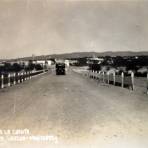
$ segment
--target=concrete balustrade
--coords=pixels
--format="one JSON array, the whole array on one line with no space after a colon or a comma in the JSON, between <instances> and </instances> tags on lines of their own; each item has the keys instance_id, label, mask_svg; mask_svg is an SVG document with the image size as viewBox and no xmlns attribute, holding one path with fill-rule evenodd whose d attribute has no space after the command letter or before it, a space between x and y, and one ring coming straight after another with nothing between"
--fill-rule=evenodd
<instances>
[{"instance_id":1,"label":"concrete balustrade","mask_svg":"<svg viewBox=\"0 0 148 148\"><path fill-rule=\"evenodd\" d=\"M99 72L89 70L87 76L90 78L97 79L97 80L102 82L104 83L116 85L120 85L122 88L127 87L131 88L132 91L135 90L134 78L135 76L134 77L134 72L131 72L130 76L128 75L129 76L125 76L124 72L121 73L121 75L116 75L116 73L115 72L109 73L110 72L105 73L103 70L103 72L99 71ZM146 92L148 95L148 73L147 76L147 85Z\"/></svg>"},{"instance_id":2,"label":"concrete balustrade","mask_svg":"<svg viewBox=\"0 0 148 148\"><path fill-rule=\"evenodd\" d=\"M18 74L14 73L12 73L10 74L9 72L7 76L4 76L2 73L0 76L0 88L3 89L5 85L6 87L6 84L9 88L11 85L15 85L21 83L22 83L26 80L30 80L31 78L36 76L39 75L43 74L48 72L48 70L38 70L40 71L36 71L32 72L32 71L17 73Z\"/></svg>"}]
</instances>

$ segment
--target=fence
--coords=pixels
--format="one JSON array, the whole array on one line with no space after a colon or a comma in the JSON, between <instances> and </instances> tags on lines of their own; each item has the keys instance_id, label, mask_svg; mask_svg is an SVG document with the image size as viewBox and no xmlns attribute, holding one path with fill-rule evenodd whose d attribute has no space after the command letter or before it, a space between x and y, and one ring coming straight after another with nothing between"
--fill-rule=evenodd
<instances>
[{"instance_id":1,"label":"fence","mask_svg":"<svg viewBox=\"0 0 148 148\"><path fill-rule=\"evenodd\" d=\"M137 83L137 78L135 82L135 77L133 72L132 71L130 75L126 75L126 74L122 72L121 75L117 75L114 71L114 73L103 72L99 71L100 72L91 71L87 71L89 72L85 72L84 75L90 78L98 80L100 82L101 82L114 85L117 86L121 86L123 88L125 87L130 89L131 90L135 90L135 83ZM148 75L147 73L147 78L143 81L145 81L145 86L144 84L145 90L145 91L148 95Z\"/></svg>"},{"instance_id":2,"label":"fence","mask_svg":"<svg viewBox=\"0 0 148 148\"><path fill-rule=\"evenodd\" d=\"M9 87L13 85L15 85L21 83L22 83L27 80L30 80L31 78L44 73L48 71L47 68L46 70L32 71L27 71L15 73L11 73L1 74L0 79L0 88L3 89L5 87Z\"/></svg>"}]
</instances>

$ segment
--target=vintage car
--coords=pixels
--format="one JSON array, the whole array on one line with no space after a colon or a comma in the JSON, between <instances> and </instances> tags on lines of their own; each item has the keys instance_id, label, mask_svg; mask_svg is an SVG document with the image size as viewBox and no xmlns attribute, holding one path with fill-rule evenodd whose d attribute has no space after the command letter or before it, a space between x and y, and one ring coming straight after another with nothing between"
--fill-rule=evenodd
<instances>
[{"instance_id":1,"label":"vintage car","mask_svg":"<svg viewBox=\"0 0 148 148\"><path fill-rule=\"evenodd\" d=\"M56 75L65 75L66 73L65 67L65 63L56 63L56 68L55 66L56 70Z\"/></svg>"}]
</instances>

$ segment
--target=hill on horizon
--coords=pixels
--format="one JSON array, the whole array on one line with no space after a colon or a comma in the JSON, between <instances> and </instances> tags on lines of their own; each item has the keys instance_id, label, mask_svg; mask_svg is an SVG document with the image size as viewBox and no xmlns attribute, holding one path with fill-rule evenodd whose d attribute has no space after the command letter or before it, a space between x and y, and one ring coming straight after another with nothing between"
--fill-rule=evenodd
<instances>
[{"instance_id":1,"label":"hill on horizon","mask_svg":"<svg viewBox=\"0 0 148 148\"><path fill-rule=\"evenodd\" d=\"M78 52L68 53L58 54L44 55L36 56L33 58L38 60L45 59L51 59L55 58L64 59L72 59L79 58L90 57L94 56L99 57L112 56L110 57L121 56L121 57L128 56L148 56L148 52L146 51L136 52L128 51L116 52L109 51L105 52ZM18 58L14 60L21 59L19 60L30 60L34 57L31 56L30 57L26 57ZM15 59L11 59L6 59L9 60L13 60ZM0 60L1 62L2 60L2 59Z\"/></svg>"},{"instance_id":2,"label":"hill on horizon","mask_svg":"<svg viewBox=\"0 0 148 148\"><path fill-rule=\"evenodd\" d=\"M95 56L99 57L112 56L110 57L119 56L123 56L121 57L126 56L148 56L148 52L144 51L145 52L133 52L129 51L117 52L108 51L106 52L77 52L71 53L57 54L48 55L51 56L53 58L77 58L90 57Z\"/></svg>"}]
</instances>

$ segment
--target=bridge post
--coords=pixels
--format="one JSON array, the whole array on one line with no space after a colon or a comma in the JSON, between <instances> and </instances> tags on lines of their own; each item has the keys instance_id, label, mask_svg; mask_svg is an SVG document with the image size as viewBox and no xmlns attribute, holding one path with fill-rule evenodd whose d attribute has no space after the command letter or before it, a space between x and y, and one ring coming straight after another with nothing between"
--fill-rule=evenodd
<instances>
[{"instance_id":1,"label":"bridge post","mask_svg":"<svg viewBox=\"0 0 148 148\"><path fill-rule=\"evenodd\" d=\"M30 80L32 77L32 71L30 71Z\"/></svg>"},{"instance_id":2,"label":"bridge post","mask_svg":"<svg viewBox=\"0 0 148 148\"><path fill-rule=\"evenodd\" d=\"M31 79L31 71L29 71L29 79Z\"/></svg>"},{"instance_id":3,"label":"bridge post","mask_svg":"<svg viewBox=\"0 0 148 148\"><path fill-rule=\"evenodd\" d=\"M148 72L147 75L147 85L146 92L148 95Z\"/></svg>"},{"instance_id":4,"label":"bridge post","mask_svg":"<svg viewBox=\"0 0 148 148\"><path fill-rule=\"evenodd\" d=\"M97 70L95 74L96 80L98 80L98 72Z\"/></svg>"},{"instance_id":5,"label":"bridge post","mask_svg":"<svg viewBox=\"0 0 148 148\"><path fill-rule=\"evenodd\" d=\"M109 85L109 72L107 72L107 82Z\"/></svg>"},{"instance_id":6,"label":"bridge post","mask_svg":"<svg viewBox=\"0 0 148 148\"><path fill-rule=\"evenodd\" d=\"M83 75L87 77L88 73L87 72Z\"/></svg>"},{"instance_id":7,"label":"bridge post","mask_svg":"<svg viewBox=\"0 0 148 148\"><path fill-rule=\"evenodd\" d=\"M26 74L26 80L28 80L28 75L27 70L25 74Z\"/></svg>"},{"instance_id":8,"label":"bridge post","mask_svg":"<svg viewBox=\"0 0 148 148\"><path fill-rule=\"evenodd\" d=\"M124 73L122 71L121 76L121 86L123 89L124 85Z\"/></svg>"},{"instance_id":9,"label":"bridge post","mask_svg":"<svg viewBox=\"0 0 148 148\"><path fill-rule=\"evenodd\" d=\"M13 83L15 86L16 82L16 73L14 73L13 76Z\"/></svg>"},{"instance_id":10,"label":"bridge post","mask_svg":"<svg viewBox=\"0 0 148 148\"><path fill-rule=\"evenodd\" d=\"M95 69L93 72L93 79L95 79Z\"/></svg>"},{"instance_id":11,"label":"bridge post","mask_svg":"<svg viewBox=\"0 0 148 148\"><path fill-rule=\"evenodd\" d=\"M17 77L18 75L17 83L20 83L20 73L18 73L18 74Z\"/></svg>"},{"instance_id":12,"label":"bridge post","mask_svg":"<svg viewBox=\"0 0 148 148\"><path fill-rule=\"evenodd\" d=\"M29 78L28 72L26 70L26 80L30 79Z\"/></svg>"},{"instance_id":13,"label":"bridge post","mask_svg":"<svg viewBox=\"0 0 148 148\"><path fill-rule=\"evenodd\" d=\"M24 77L23 73L24 74L22 71L21 76L21 82L25 81L24 80L23 75Z\"/></svg>"},{"instance_id":14,"label":"bridge post","mask_svg":"<svg viewBox=\"0 0 148 148\"><path fill-rule=\"evenodd\" d=\"M4 86L4 75L2 73L1 78L1 87L3 90Z\"/></svg>"},{"instance_id":15,"label":"bridge post","mask_svg":"<svg viewBox=\"0 0 148 148\"><path fill-rule=\"evenodd\" d=\"M95 79L95 69L93 72L93 79Z\"/></svg>"},{"instance_id":16,"label":"bridge post","mask_svg":"<svg viewBox=\"0 0 148 148\"><path fill-rule=\"evenodd\" d=\"M104 70L103 73L103 84L105 82L104 77Z\"/></svg>"},{"instance_id":17,"label":"bridge post","mask_svg":"<svg viewBox=\"0 0 148 148\"><path fill-rule=\"evenodd\" d=\"M30 80L30 71L28 71L28 80Z\"/></svg>"},{"instance_id":18,"label":"bridge post","mask_svg":"<svg viewBox=\"0 0 148 148\"><path fill-rule=\"evenodd\" d=\"M28 71L28 80L30 80L30 71Z\"/></svg>"},{"instance_id":19,"label":"bridge post","mask_svg":"<svg viewBox=\"0 0 148 148\"><path fill-rule=\"evenodd\" d=\"M98 79L100 82L101 75L101 71L99 71L98 75Z\"/></svg>"},{"instance_id":20,"label":"bridge post","mask_svg":"<svg viewBox=\"0 0 148 148\"><path fill-rule=\"evenodd\" d=\"M8 86L9 88L11 84L10 83L10 72L8 75Z\"/></svg>"},{"instance_id":21,"label":"bridge post","mask_svg":"<svg viewBox=\"0 0 148 148\"><path fill-rule=\"evenodd\" d=\"M90 70L88 70L88 76L90 79Z\"/></svg>"},{"instance_id":22,"label":"bridge post","mask_svg":"<svg viewBox=\"0 0 148 148\"><path fill-rule=\"evenodd\" d=\"M99 80L99 71L97 71L97 80Z\"/></svg>"},{"instance_id":23,"label":"bridge post","mask_svg":"<svg viewBox=\"0 0 148 148\"><path fill-rule=\"evenodd\" d=\"M93 80L93 69L91 72L91 77Z\"/></svg>"},{"instance_id":24,"label":"bridge post","mask_svg":"<svg viewBox=\"0 0 148 148\"><path fill-rule=\"evenodd\" d=\"M134 89L134 72L131 72L131 85L133 91Z\"/></svg>"},{"instance_id":25,"label":"bridge post","mask_svg":"<svg viewBox=\"0 0 148 148\"><path fill-rule=\"evenodd\" d=\"M90 74L89 76L91 79L92 74L92 70L90 70Z\"/></svg>"},{"instance_id":26,"label":"bridge post","mask_svg":"<svg viewBox=\"0 0 148 148\"><path fill-rule=\"evenodd\" d=\"M94 70L92 70L92 79L94 79Z\"/></svg>"},{"instance_id":27,"label":"bridge post","mask_svg":"<svg viewBox=\"0 0 148 148\"><path fill-rule=\"evenodd\" d=\"M116 79L116 74L117 73L113 72L113 85L115 85L116 81L115 83Z\"/></svg>"},{"instance_id":28,"label":"bridge post","mask_svg":"<svg viewBox=\"0 0 148 148\"><path fill-rule=\"evenodd\" d=\"M24 72L24 80L26 80L26 72Z\"/></svg>"},{"instance_id":29,"label":"bridge post","mask_svg":"<svg viewBox=\"0 0 148 148\"><path fill-rule=\"evenodd\" d=\"M96 71L96 78L98 81L98 71Z\"/></svg>"},{"instance_id":30,"label":"bridge post","mask_svg":"<svg viewBox=\"0 0 148 148\"><path fill-rule=\"evenodd\" d=\"M27 70L25 73L25 80L27 80Z\"/></svg>"}]
</instances>

